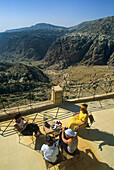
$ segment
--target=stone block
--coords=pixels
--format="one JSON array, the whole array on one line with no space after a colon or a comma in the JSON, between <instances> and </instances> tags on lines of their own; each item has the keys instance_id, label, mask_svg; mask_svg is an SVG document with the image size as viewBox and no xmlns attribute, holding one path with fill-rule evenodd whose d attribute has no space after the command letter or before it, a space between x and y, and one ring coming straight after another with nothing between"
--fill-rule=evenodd
<instances>
[{"instance_id":1,"label":"stone block","mask_svg":"<svg viewBox=\"0 0 114 170\"><path fill-rule=\"evenodd\" d=\"M59 86L53 86L51 92L51 100L54 104L58 104L57 105L62 103L63 99L63 89Z\"/></svg>"}]
</instances>

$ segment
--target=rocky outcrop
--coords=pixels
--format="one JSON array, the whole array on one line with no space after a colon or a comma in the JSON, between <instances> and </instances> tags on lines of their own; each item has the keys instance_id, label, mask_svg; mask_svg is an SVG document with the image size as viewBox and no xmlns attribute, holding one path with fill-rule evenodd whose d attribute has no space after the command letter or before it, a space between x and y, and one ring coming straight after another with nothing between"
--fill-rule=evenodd
<instances>
[{"instance_id":1,"label":"rocky outcrop","mask_svg":"<svg viewBox=\"0 0 114 170\"><path fill-rule=\"evenodd\" d=\"M108 61L111 65L112 61L111 63L113 56L112 56L114 49L114 40L110 36L99 34L78 33L71 33L73 34L69 34L57 39L49 48L47 53L45 57L45 61L46 61L48 66L54 64L58 64L59 66L59 68L66 68L71 65L80 65L78 64L85 65L104 65L108 64ZM110 59L110 63L109 61Z\"/></svg>"},{"instance_id":2,"label":"rocky outcrop","mask_svg":"<svg viewBox=\"0 0 114 170\"><path fill-rule=\"evenodd\" d=\"M108 65L113 65L114 42L114 37L113 39L114 33L114 16L106 18L105 18L93 21L84 22L74 27L68 28L71 33L67 34L62 37L58 38L55 42L52 43L47 52L45 58L44 58L47 63L48 66L51 65L55 64L57 68L66 68L71 65L105 65L110 64Z\"/></svg>"},{"instance_id":3,"label":"rocky outcrop","mask_svg":"<svg viewBox=\"0 0 114 170\"><path fill-rule=\"evenodd\" d=\"M113 66L114 66L114 53L113 51L112 55L111 55L109 60L107 64Z\"/></svg>"},{"instance_id":4,"label":"rocky outcrop","mask_svg":"<svg viewBox=\"0 0 114 170\"><path fill-rule=\"evenodd\" d=\"M37 67L29 66L22 64L16 64L9 67L9 65L5 64L3 65L6 65L6 71L2 64L0 64L0 66L2 65L2 67L0 67L2 71L0 73L0 92L1 94L5 93L5 94L9 93L20 92L28 91L38 87L39 85L39 83L41 87L43 83L49 83L49 78ZM2 69L3 67L3 71Z\"/></svg>"},{"instance_id":5,"label":"rocky outcrop","mask_svg":"<svg viewBox=\"0 0 114 170\"><path fill-rule=\"evenodd\" d=\"M0 35L0 61L4 62L9 61L9 62L32 61L38 61L43 59L49 47L52 43L52 42L56 40L56 38L60 37L60 36L65 34L66 30L66 29L61 30L57 29L59 30L53 28L53 30L48 29L38 30L25 31L6 33L8 32L2 33Z\"/></svg>"},{"instance_id":6,"label":"rocky outcrop","mask_svg":"<svg viewBox=\"0 0 114 170\"><path fill-rule=\"evenodd\" d=\"M72 32L76 31L75 32L87 33L91 34L89 33L99 33L104 35L108 35L114 37L114 16L110 17L109 17L96 20L84 22L76 26L72 27L71 27L68 29Z\"/></svg>"}]
</instances>

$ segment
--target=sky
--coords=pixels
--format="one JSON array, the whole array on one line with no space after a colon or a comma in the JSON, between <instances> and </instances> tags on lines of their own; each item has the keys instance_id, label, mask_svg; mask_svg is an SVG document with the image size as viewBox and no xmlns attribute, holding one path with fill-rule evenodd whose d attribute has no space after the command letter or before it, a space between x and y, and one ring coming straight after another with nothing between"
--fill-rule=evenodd
<instances>
[{"instance_id":1,"label":"sky","mask_svg":"<svg viewBox=\"0 0 114 170\"><path fill-rule=\"evenodd\" d=\"M89 21L98 19L110 16L114 16L114 0L0 0L0 32L3 32L7 30L12 29L18 28L27 27L40 23L47 23L59 26L64 26L66 27L75 26L85 21Z\"/></svg>"}]
</instances>

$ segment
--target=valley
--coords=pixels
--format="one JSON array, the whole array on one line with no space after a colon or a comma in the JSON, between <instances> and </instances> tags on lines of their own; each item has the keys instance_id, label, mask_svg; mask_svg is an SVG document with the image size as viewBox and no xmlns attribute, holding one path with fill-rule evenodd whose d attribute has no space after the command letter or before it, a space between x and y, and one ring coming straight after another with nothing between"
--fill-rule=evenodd
<instances>
[{"instance_id":1,"label":"valley","mask_svg":"<svg viewBox=\"0 0 114 170\"><path fill-rule=\"evenodd\" d=\"M104 18L92 21L87 21L75 26L67 28L68 27L61 27L49 24L41 23L37 24L33 26L24 28L9 30L0 34L0 89L1 101L0 108L10 107L17 106L24 104L30 104L33 102L43 101L46 100L50 100L51 90L52 86L60 85L64 91L64 100L68 99L79 98L84 96L88 96L92 95L112 92L114 88L114 20L114 16L110 17Z\"/></svg>"}]
</instances>

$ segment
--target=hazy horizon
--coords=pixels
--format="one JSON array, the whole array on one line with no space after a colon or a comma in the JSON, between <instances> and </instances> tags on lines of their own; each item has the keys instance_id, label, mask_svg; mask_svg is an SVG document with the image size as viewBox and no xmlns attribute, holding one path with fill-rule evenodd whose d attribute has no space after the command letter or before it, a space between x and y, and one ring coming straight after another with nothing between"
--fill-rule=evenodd
<instances>
[{"instance_id":1,"label":"hazy horizon","mask_svg":"<svg viewBox=\"0 0 114 170\"><path fill-rule=\"evenodd\" d=\"M0 32L3 32L7 30L13 29L17 29L21 28L28 27L41 23L45 23L54 25L59 26L68 27L75 26L81 23L86 21L90 21L108 17L114 16L114 8L113 10L114 4L114 0L98 0L94 1L88 0L59 0L55 1L51 0L45 1L47 0L19 0L21 1L15 0L4 0L6 1L0 0Z\"/></svg>"}]
</instances>

